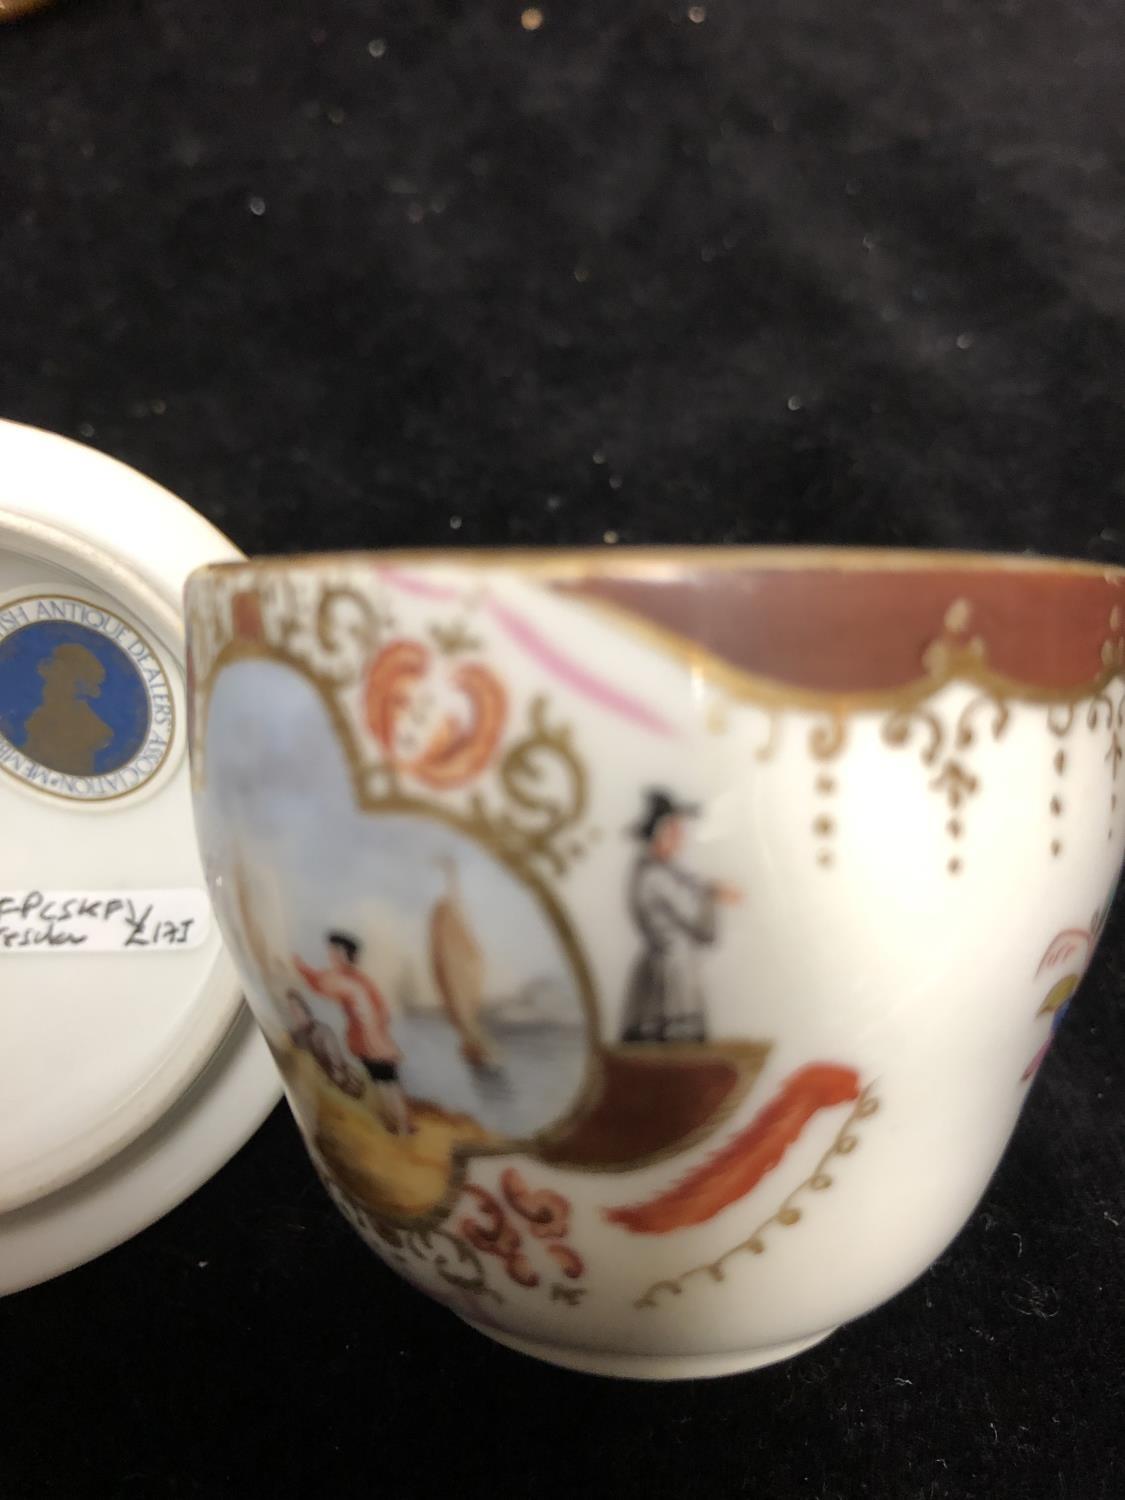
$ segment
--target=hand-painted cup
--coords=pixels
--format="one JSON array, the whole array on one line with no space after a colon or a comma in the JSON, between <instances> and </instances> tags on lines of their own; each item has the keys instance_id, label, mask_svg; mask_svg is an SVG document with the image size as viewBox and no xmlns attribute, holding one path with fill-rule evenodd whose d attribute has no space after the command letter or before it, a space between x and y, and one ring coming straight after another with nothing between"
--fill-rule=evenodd
<instances>
[{"instance_id":1,"label":"hand-painted cup","mask_svg":"<svg viewBox=\"0 0 1125 1500\"><path fill-rule=\"evenodd\" d=\"M1104 923L1125 844L1125 570L1089 565L969 556L722 549L715 551L325 556L211 567L189 584L193 761L199 831L216 908L316 1167L332 1196L373 1249L408 1279L502 1342L565 1366L660 1379L744 1370L799 1352L903 1288L946 1247L985 1187Z\"/></svg>"}]
</instances>

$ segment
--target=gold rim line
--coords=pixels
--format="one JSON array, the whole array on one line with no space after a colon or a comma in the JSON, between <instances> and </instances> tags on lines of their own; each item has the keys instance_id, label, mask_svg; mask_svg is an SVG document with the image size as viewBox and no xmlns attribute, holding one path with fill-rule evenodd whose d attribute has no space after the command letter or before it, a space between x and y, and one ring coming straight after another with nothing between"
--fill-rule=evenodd
<instances>
[{"instance_id":1,"label":"gold rim line","mask_svg":"<svg viewBox=\"0 0 1125 1500\"><path fill-rule=\"evenodd\" d=\"M563 579L605 574L659 573L663 570L683 571L685 565L724 573L752 567L774 572L813 571L911 573L922 571L952 571L1073 575L1094 578L1125 588L1125 563L1100 563L1090 560L1001 552L820 546L736 545L613 546L566 548L511 548L359 549L272 555L210 563L196 569L188 579L272 570L302 570L353 565L429 568L461 567L476 570L504 570Z\"/></svg>"},{"instance_id":2,"label":"gold rim line","mask_svg":"<svg viewBox=\"0 0 1125 1500\"><path fill-rule=\"evenodd\" d=\"M722 689L733 699L774 711L786 709L825 713L839 721L854 712L911 711L950 683L961 681L980 688L997 700L1039 705L1073 705L1096 696L1125 673L1125 653L1117 653L1111 634L1102 645L1121 657L1081 684L1050 689L996 672L987 664L987 645L975 639L963 645L947 636L936 636L929 649L937 659L921 676L889 688L842 690L803 687L737 666L707 647L669 627L644 618L627 607L600 598L557 596L560 601L619 625L624 632L676 661L694 676ZM202 591L223 576L269 574L276 566L272 561L215 563L193 573L188 589ZM297 570L317 562L346 564L350 558L379 555L342 553L292 560ZM1119 579L1125 585L1125 569Z\"/></svg>"}]
</instances>

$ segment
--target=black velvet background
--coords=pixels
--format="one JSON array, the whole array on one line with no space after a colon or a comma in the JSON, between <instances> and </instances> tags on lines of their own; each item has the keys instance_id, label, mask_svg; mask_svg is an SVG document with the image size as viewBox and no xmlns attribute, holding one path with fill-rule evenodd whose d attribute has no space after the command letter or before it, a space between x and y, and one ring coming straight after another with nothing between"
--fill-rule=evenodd
<instances>
[{"instance_id":1,"label":"black velvet background","mask_svg":"<svg viewBox=\"0 0 1125 1500\"><path fill-rule=\"evenodd\" d=\"M740 539L1030 547L1119 560L1125 552L1122 12L1113 0L848 0L708 0L704 19L649 0L542 0L543 27L521 29L519 3L345 0L72 0L0 35L0 413L84 438L164 481L251 550L366 544ZM904 1295L791 1366L723 1382L664 1388L600 1382L536 1366L493 1347L403 1287L364 1250L322 1195L281 1112L207 1188L134 1242L76 1273L0 1303L0 1494L3 1498L534 1495L1094 1499L1125 1495L1125 1025L1121 911L982 1209L942 1261Z\"/></svg>"}]
</instances>

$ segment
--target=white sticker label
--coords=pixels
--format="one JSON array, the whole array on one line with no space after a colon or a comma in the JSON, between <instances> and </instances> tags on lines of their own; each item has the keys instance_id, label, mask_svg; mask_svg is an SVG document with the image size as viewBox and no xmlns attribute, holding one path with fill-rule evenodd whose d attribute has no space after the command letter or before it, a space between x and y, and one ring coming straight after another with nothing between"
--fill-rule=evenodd
<instances>
[{"instance_id":1,"label":"white sticker label","mask_svg":"<svg viewBox=\"0 0 1125 1500\"><path fill-rule=\"evenodd\" d=\"M207 940L212 915L206 891L194 888L177 889L85 892L29 890L0 892L0 958L6 953L43 954L139 951L162 952L195 948Z\"/></svg>"}]
</instances>

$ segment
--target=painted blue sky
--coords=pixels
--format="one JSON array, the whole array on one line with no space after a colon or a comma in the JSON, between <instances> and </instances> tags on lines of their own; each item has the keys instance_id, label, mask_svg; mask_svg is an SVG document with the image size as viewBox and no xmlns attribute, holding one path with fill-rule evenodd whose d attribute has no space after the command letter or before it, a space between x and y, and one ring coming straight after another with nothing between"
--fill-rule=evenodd
<instances>
[{"instance_id":1,"label":"painted blue sky","mask_svg":"<svg viewBox=\"0 0 1125 1500\"><path fill-rule=\"evenodd\" d=\"M556 934L532 894L484 849L445 824L405 814L361 814L355 809L346 765L316 694L298 674L280 664L248 661L226 669L215 688L210 711L207 751L208 818L216 839L242 838L267 873L278 925L289 928L288 939L307 961L319 964L324 955L323 934L334 927L353 932L365 944L365 965L393 999L406 971L416 1000L425 1005L436 1001L428 954L428 918L447 881L439 862L449 856L456 862L463 906L486 958L486 998L504 1000L532 982L551 980L553 991L571 998L576 1021L581 1015L577 994Z\"/></svg>"}]
</instances>

